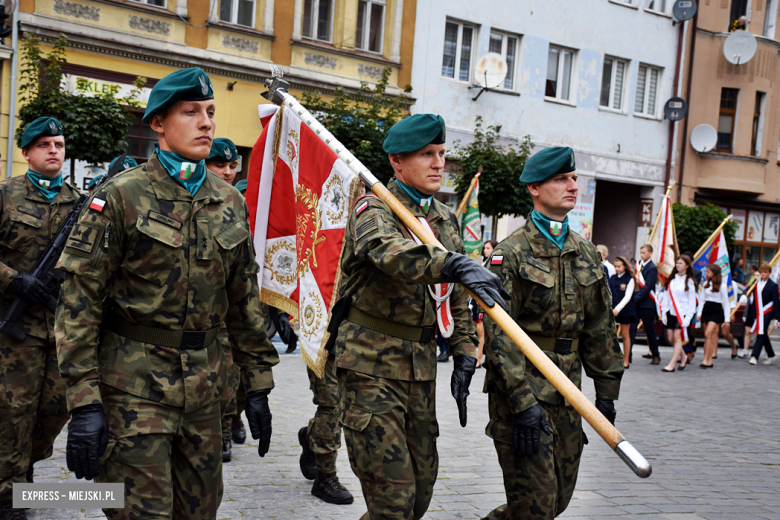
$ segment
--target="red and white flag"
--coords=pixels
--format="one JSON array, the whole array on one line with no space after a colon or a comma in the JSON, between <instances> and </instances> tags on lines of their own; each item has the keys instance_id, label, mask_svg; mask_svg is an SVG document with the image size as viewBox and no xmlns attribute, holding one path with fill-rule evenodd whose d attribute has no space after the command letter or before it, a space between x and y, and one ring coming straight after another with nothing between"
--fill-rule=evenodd
<instances>
[{"instance_id":1,"label":"red and white flag","mask_svg":"<svg viewBox=\"0 0 780 520\"><path fill-rule=\"evenodd\" d=\"M653 247L653 260L656 264L659 273L664 279L668 278L675 269L675 263L679 253L674 225L671 202L669 196L664 196L661 205L661 214L658 220L658 225L651 243Z\"/></svg>"},{"instance_id":2,"label":"red and white flag","mask_svg":"<svg viewBox=\"0 0 780 520\"><path fill-rule=\"evenodd\" d=\"M250 214L250 225L261 271L258 277L262 301L286 312L298 320L302 356L307 364L318 376L322 376L327 354L323 349L330 310L337 296L340 277L340 262L349 210L357 187L356 176L290 109L279 109L271 115L261 112L264 129L253 150L248 176L246 198Z\"/></svg>"}]
</instances>

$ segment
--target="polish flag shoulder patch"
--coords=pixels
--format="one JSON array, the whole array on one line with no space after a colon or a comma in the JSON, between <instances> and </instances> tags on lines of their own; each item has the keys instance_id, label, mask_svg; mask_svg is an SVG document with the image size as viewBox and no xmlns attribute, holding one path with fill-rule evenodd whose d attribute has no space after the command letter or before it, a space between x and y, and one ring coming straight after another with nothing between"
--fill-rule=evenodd
<instances>
[{"instance_id":1,"label":"polish flag shoulder patch","mask_svg":"<svg viewBox=\"0 0 780 520\"><path fill-rule=\"evenodd\" d=\"M361 214L367 207L368 209L369 201L365 201L357 207L355 211L356 216Z\"/></svg>"},{"instance_id":2,"label":"polish flag shoulder patch","mask_svg":"<svg viewBox=\"0 0 780 520\"><path fill-rule=\"evenodd\" d=\"M492 255L490 264L493 265L502 265L503 263L503 255L499 255L497 256L493 256Z\"/></svg>"},{"instance_id":3,"label":"polish flag shoulder patch","mask_svg":"<svg viewBox=\"0 0 780 520\"><path fill-rule=\"evenodd\" d=\"M102 199L95 197L92 201L89 207L91 209L98 212L102 212L106 203L106 201Z\"/></svg>"}]
</instances>

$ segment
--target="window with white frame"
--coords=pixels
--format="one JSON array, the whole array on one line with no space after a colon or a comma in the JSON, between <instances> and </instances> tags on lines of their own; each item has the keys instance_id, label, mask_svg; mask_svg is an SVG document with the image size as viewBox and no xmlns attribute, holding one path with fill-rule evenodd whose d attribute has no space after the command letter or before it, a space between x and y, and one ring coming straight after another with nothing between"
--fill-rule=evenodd
<instances>
[{"instance_id":1,"label":"window with white frame","mask_svg":"<svg viewBox=\"0 0 780 520\"><path fill-rule=\"evenodd\" d=\"M157 6L161 7L165 7L165 0L132 0L138 3L149 5Z\"/></svg>"},{"instance_id":2,"label":"window with white frame","mask_svg":"<svg viewBox=\"0 0 780 520\"><path fill-rule=\"evenodd\" d=\"M600 97L600 106L609 108L620 111L624 111L624 96L625 74L628 69L627 61L605 56Z\"/></svg>"},{"instance_id":3,"label":"window with white frame","mask_svg":"<svg viewBox=\"0 0 780 520\"><path fill-rule=\"evenodd\" d=\"M667 0L647 0L646 7L647 10L656 12L666 14L667 10Z\"/></svg>"},{"instance_id":4,"label":"window with white frame","mask_svg":"<svg viewBox=\"0 0 780 520\"><path fill-rule=\"evenodd\" d=\"M358 3L358 13L356 37L356 48L373 52L382 53L382 47L385 6L385 0L360 0Z\"/></svg>"},{"instance_id":5,"label":"window with white frame","mask_svg":"<svg viewBox=\"0 0 780 520\"><path fill-rule=\"evenodd\" d=\"M220 0L220 21L232 24L250 27L254 27L255 9L255 0Z\"/></svg>"},{"instance_id":6,"label":"window with white frame","mask_svg":"<svg viewBox=\"0 0 780 520\"><path fill-rule=\"evenodd\" d=\"M302 27L302 36L308 38L325 41L331 41L331 31L333 11L333 0L304 0Z\"/></svg>"},{"instance_id":7,"label":"window with white frame","mask_svg":"<svg viewBox=\"0 0 780 520\"><path fill-rule=\"evenodd\" d=\"M653 67L646 65L640 65L638 73L634 112L651 117L655 117L657 108L657 98L658 86L660 81L661 71L659 68Z\"/></svg>"},{"instance_id":8,"label":"window with white frame","mask_svg":"<svg viewBox=\"0 0 780 520\"><path fill-rule=\"evenodd\" d=\"M507 64L507 75L501 88L509 90L514 90L514 78L516 66L516 61L518 50L518 39L516 36L504 34L496 32L491 32L489 46L489 52L493 52L501 55L505 60Z\"/></svg>"},{"instance_id":9,"label":"window with white frame","mask_svg":"<svg viewBox=\"0 0 780 520\"><path fill-rule=\"evenodd\" d=\"M570 99L572 79L572 72L574 65L574 50L550 45L548 56L548 62L545 93L546 97L569 101Z\"/></svg>"},{"instance_id":10,"label":"window with white frame","mask_svg":"<svg viewBox=\"0 0 780 520\"><path fill-rule=\"evenodd\" d=\"M476 30L474 26L447 20L445 30L442 70L442 76L455 79L466 82L470 81L471 64Z\"/></svg>"}]
</instances>

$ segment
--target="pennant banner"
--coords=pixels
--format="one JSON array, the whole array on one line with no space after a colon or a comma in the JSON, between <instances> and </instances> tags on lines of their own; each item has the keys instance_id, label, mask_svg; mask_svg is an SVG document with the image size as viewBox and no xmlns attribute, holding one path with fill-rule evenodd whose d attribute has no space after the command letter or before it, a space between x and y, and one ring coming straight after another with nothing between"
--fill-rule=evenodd
<instances>
[{"instance_id":1,"label":"pennant banner","mask_svg":"<svg viewBox=\"0 0 780 520\"><path fill-rule=\"evenodd\" d=\"M661 212L657 227L651 244L653 247L653 260L656 264L659 273L664 279L669 277L674 272L676 259L678 255L678 250L673 218L670 196L664 196L661 205Z\"/></svg>"},{"instance_id":2,"label":"pennant banner","mask_svg":"<svg viewBox=\"0 0 780 520\"><path fill-rule=\"evenodd\" d=\"M338 293L339 267L349 209L358 183L354 174L295 114L282 108L270 116L261 113L261 120L265 117L264 129L253 150L248 177L247 200L258 263L262 266L258 278L261 300L289 314L297 320L302 355L306 363L321 378L327 354L323 349L329 314Z\"/></svg>"},{"instance_id":3,"label":"pennant banner","mask_svg":"<svg viewBox=\"0 0 780 520\"><path fill-rule=\"evenodd\" d=\"M467 201L466 208L461 219L462 237L466 254L476 260L481 261L482 247L481 216L479 211L478 202L479 181L477 179Z\"/></svg>"}]
</instances>

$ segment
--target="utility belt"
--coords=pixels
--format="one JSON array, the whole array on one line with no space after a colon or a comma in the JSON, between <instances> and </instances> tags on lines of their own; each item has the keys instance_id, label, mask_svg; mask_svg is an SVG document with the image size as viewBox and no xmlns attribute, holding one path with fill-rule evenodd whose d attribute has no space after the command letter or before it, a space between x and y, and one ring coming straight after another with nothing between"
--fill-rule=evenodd
<instances>
[{"instance_id":1,"label":"utility belt","mask_svg":"<svg viewBox=\"0 0 780 520\"><path fill-rule=\"evenodd\" d=\"M541 350L554 352L558 354L567 354L575 352L578 350L579 342L579 338L557 338L538 336L540 335L529 334L529 336Z\"/></svg>"},{"instance_id":2,"label":"utility belt","mask_svg":"<svg viewBox=\"0 0 780 520\"><path fill-rule=\"evenodd\" d=\"M196 331L178 331L145 326L129 322L112 311L107 311L104 323L105 328L118 335L135 341L184 350L199 350L208 346L217 338L220 328L216 327L208 330Z\"/></svg>"},{"instance_id":3,"label":"utility belt","mask_svg":"<svg viewBox=\"0 0 780 520\"><path fill-rule=\"evenodd\" d=\"M435 338L436 325L426 326L412 326L400 324L387 320L369 315L361 311L354 307L350 307L346 316L347 320L358 325L383 334L397 338L420 343L427 343L431 341Z\"/></svg>"}]
</instances>

